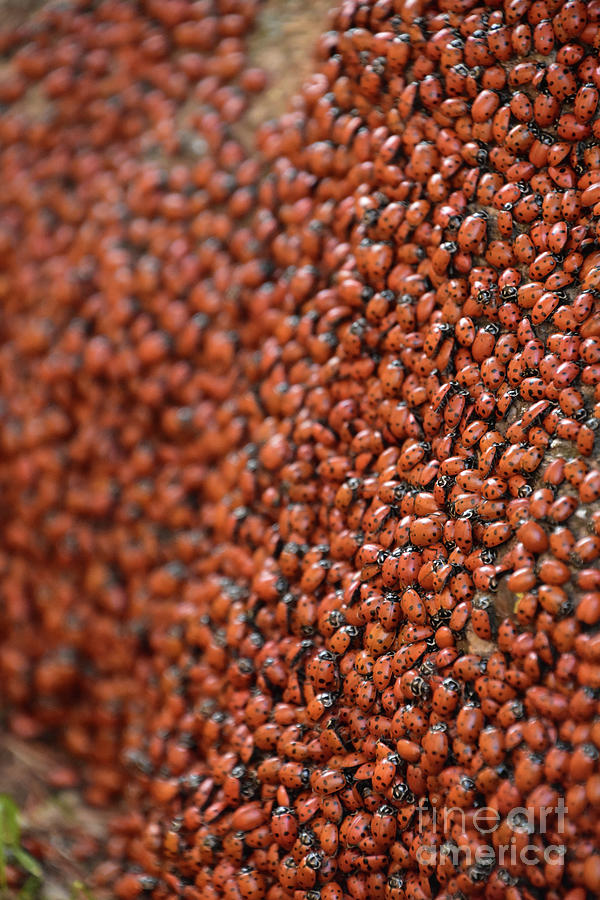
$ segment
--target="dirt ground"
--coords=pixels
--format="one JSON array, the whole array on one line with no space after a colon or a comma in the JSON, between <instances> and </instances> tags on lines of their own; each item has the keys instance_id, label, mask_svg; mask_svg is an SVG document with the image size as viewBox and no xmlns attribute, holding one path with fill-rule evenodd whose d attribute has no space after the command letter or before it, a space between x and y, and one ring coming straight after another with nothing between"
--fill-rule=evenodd
<instances>
[{"instance_id":1,"label":"dirt ground","mask_svg":"<svg viewBox=\"0 0 600 900\"><path fill-rule=\"evenodd\" d=\"M0 28L7 27L11 27L18 24L38 9L44 5L45 0L0 0Z\"/></svg>"},{"instance_id":2,"label":"dirt ground","mask_svg":"<svg viewBox=\"0 0 600 900\"><path fill-rule=\"evenodd\" d=\"M108 900L107 895L95 885L92 870L103 861L102 847L107 835L108 814L92 808L83 803L77 790L78 784L77 773L61 754L39 742L25 742L5 733L0 739L0 793L7 793L20 809L23 847L40 861L43 871L43 883L38 896L47 900L89 900L84 891L76 886L82 884L94 900ZM17 890L7 893L7 898L19 897ZM52 783L69 787L51 787ZM5 900L5 894L0 892L0 897Z\"/></svg>"},{"instance_id":3,"label":"dirt ground","mask_svg":"<svg viewBox=\"0 0 600 900\"><path fill-rule=\"evenodd\" d=\"M238 134L248 147L252 147L252 137L258 125L283 113L298 87L313 69L313 48L320 34L327 29L328 12L336 6L335 0L267 0L262 9L257 25L249 41L249 52L253 64L262 67L269 75L267 87L254 101L236 128Z\"/></svg>"},{"instance_id":4,"label":"dirt ground","mask_svg":"<svg viewBox=\"0 0 600 900\"><path fill-rule=\"evenodd\" d=\"M89 860L106 839L108 815L84 804L77 790L76 773L69 774L70 763L55 749L39 742L22 741L7 733L0 720L0 792L12 796L21 811L25 847L36 855L43 843L45 847L43 886L39 896L45 900L101 900L105 896L95 883L92 871L101 858L90 864ZM248 148L252 145L252 136L258 124L282 113L296 90L312 69L313 49L316 39L327 27L327 13L334 4L331 0L268 0L264 4L255 30L250 40L251 64L264 68L269 74L268 88L253 103L235 131ZM0 0L0 29L17 26L45 5L43 0ZM75 782L67 787L49 787L48 781L56 778ZM75 882L83 882L86 892L74 887ZM18 896L15 892L0 896L4 900ZM78 856L87 859L87 864L78 860Z\"/></svg>"}]
</instances>

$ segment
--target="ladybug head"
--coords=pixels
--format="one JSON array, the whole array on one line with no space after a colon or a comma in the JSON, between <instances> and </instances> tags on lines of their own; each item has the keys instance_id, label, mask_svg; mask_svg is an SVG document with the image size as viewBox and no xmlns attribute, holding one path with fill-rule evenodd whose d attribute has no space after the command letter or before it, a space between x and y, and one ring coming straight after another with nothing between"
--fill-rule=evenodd
<instances>
[{"instance_id":1,"label":"ladybug head","mask_svg":"<svg viewBox=\"0 0 600 900\"><path fill-rule=\"evenodd\" d=\"M413 802L414 796L412 792L404 782L401 782L394 785L392 789L392 795L393 799L399 802L405 802L409 804Z\"/></svg>"},{"instance_id":2,"label":"ladybug head","mask_svg":"<svg viewBox=\"0 0 600 900\"><path fill-rule=\"evenodd\" d=\"M315 843L315 834L311 829L305 828L300 831L298 836L301 844L307 847L313 846Z\"/></svg>"},{"instance_id":3,"label":"ladybug head","mask_svg":"<svg viewBox=\"0 0 600 900\"><path fill-rule=\"evenodd\" d=\"M410 688L413 696L425 699L431 694L431 688L421 676L417 676L410 682Z\"/></svg>"},{"instance_id":4,"label":"ladybug head","mask_svg":"<svg viewBox=\"0 0 600 900\"><path fill-rule=\"evenodd\" d=\"M213 851L217 851L221 849L221 841L216 835L212 834L207 834L203 841L203 845L205 849ZM177 828L172 830L178 830Z\"/></svg>"},{"instance_id":5,"label":"ladybug head","mask_svg":"<svg viewBox=\"0 0 600 900\"><path fill-rule=\"evenodd\" d=\"M361 291L361 300L366 303L372 298L375 292L373 288L369 286L364 286Z\"/></svg>"},{"instance_id":6,"label":"ladybug head","mask_svg":"<svg viewBox=\"0 0 600 900\"><path fill-rule=\"evenodd\" d=\"M275 589L279 595L279 596L283 596L287 591L289 586L287 579L280 575L275 582Z\"/></svg>"},{"instance_id":7,"label":"ladybug head","mask_svg":"<svg viewBox=\"0 0 600 900\"><path fill-rule=\"evenodd\" d=\"M379 807L376 811L378 815L383 816L390 816L394 814L394 810L391 806L384 804Z\"/></svg>"},{"instance_id":8,"label":"ladybug head","mask_svg":"<svg viewBox=\"0 0 600 900\"><path fill-rule=\"evenodd\" d=\"M475 597L472 603L473 608L480 610L488 610L491 605L491 601L489 597L485 596Z\"/></svg>"},{"instance_id":9,"label":"ladybug head","mask_svg":"<svg viewBox=\"0 0 600 900\"><path fill-rule=\"evenodd\" d=\"M273 816L280 816L293 814L294 811L290 808L285 806L277 806L273 812Z\"/></svg>"},{"instance_id":10,"label":"ladybug head","mask_svg":"<svg viewBox=\"0 0 600 900\"><path fill-rule=\"evenodd\" d=\"M569 598L562 603L558 611L557 618L565 618L573 613L574 606L573 599Z\"/></svg>"},{"instance_id":11,"label":"ladybug head","mask_svg":"<svg viewBox=\"0 0 600 900\"><path fill-rule=\"evenodd\" d=\"M436 667L434 661L431 659L426 659L420 667L419 665L419 672L426 678L427 678L434 674Z\"/></svg>"},{"instance_id":12,"label":"ladybug head","mask_svg":"<svg viewBox=\"0 0 600 900\"><path fill-rule=\"evenodd\" d=\"M336 697L334 693L328 692L317 694L317 698L321 703L325 709L329 709L333 707Z\"/></svg>"},{"instance_id":13,"label":"ladybug head","mask_svg":"<svg viewBox=\"0 0 600 900\"><path fill-rule=\"evenodd\" d=\"M379 218L379 211L375 209L371 208L366 210L363 214L362 221L365 226L370 227L376 224Z\"/></svg>"},{"instance_id":14,"label":"ladybug head","mask_svg":"<svg viewBox=\"0 0 600 900\"><path fill-rule=\"evenodd\" d=\"M478 865L470 867L467 872L467 875L470 881L475 884L479 884L488 880L491 869L494 865L493 859L488 861L485 857Z\"/></svg>"},{"instance_id":15,"label":"ladybug head","mask_svg":"<svg viewBox=\"0 0 600 900\"><path fill-rule=\"evenodd\" d=\"M510 708L512 713L516 719L521 719L525 718L525 710L522 702L516 700L511 702Z\"/></svg>"},{"instance_id":16,"label":"ladybug head","mask_svg":"<svg viewBox=\"0 0 600 900\"><path fill-rule=\"evenodd\" d=\"M458 849L458 845L452 840L448 840L443 843L440 847L439 852L441 856L447 856L453 858L457 855Z\"/></svg>"}]
</instances>

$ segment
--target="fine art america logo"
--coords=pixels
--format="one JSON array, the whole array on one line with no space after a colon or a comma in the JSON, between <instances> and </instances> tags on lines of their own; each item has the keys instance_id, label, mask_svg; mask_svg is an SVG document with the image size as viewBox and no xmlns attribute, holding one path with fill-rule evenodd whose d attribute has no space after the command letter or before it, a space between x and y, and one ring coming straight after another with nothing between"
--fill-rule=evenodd
<instances>
[{"instance_id":1,"label":"fine art america logo","mask_svg":"<svg viewBox=\"0 0 600 900\"><path fill-rule=\"evenodd\" d=\"M417 862L424 866L436 866L447 860L457 869L464 867L470 869L471 876L483 878L496 866L555 864L560 863L567 849L556 838L565 831L565 816L568 811L561 796L556 807L514 808L503 818L495 808L483 807L468 814L462 808L445 808L440 816L436 807L418 807L419 822L418 827L420 833L447 834L459 824L461 832L474 831L483 836L481 842L474 847L470 844L460 845L449 840L444 843L420 846L417 852ZM533 843L533 835L540 836L545 835L547 840ZM494 837L502 825L502 842L498 840L499 834ZM426 824L422 819L427 812Z\"/></svg>"}]
</instances>

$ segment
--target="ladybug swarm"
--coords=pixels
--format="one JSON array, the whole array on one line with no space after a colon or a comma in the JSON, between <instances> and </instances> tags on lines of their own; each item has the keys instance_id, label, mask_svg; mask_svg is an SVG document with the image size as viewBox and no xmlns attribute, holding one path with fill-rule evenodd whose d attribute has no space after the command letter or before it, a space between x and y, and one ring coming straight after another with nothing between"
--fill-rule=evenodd
<instances>
[{"instance_id":1,"label":"ladybug swarm","mask_svg":"<svg viewBox=\"0 0 600 900\"><path fill-rule=\"evenodd\" d=\"M123 796L127 812L117 819L95 885L109 885L119 900L463 900L590 900L600 893L600 474L596 433L600 416L600 0L492 0L485 8L470 0L343 0L318 44L316 70L285 115L260 127L252 153L236 140L235 124L265 77L247 62L245 43L258 0L70 0L0 37L4 61L0 77L1 517L0 674L12 726L20 735L55 734L86 767L88 801L107 806ZM530 848L528 860L498 857L503 845ZM484 806L498 818L495 829L478 828L476 815ZM510 816L519 808L532 812L527 823Z\"/></svg>"}]
</instances>

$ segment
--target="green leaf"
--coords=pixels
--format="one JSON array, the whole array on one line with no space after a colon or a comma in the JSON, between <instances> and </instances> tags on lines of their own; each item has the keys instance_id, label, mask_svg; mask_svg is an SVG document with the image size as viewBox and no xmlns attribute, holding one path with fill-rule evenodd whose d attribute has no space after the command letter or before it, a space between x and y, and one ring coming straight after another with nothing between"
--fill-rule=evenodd
<instances>
[{"instance_id":1,"label":"green leaf","mask_svg":"<svg viewBox=\"0 0 600 900\"><path fill-rule=\"evenodd\" d=\"M90 891L81 881L77 880L72 883L71 894L71 900L79 900L83 896L87 900L94 900L92 893Z\"/></svg>"},{"instance_id":2,"label":"green leaf","mask_svg":"<svg viewBox=\"0 0 600 900\"><path fill-rule=\"evenodd\" d=\"M20 832L18 808L12 798L4 794L0 794L0 848L4 845L9 846L18 845L20 840Z\"/></svg>"},{"instance_id":3,"label":"green leaf","mask_svg":"<svg viewBox=\"0 0 600 900\"><path fill-rule=\"evenodd\" d=\"M12 855L22 868L31 875L38 879L41 879L43 875L43 871L37 860L30 854L21 847L12 847L11 850Z\"/></svg>"},{"instance_id":4,"label":"green leaf","mask_svg":"<svg viewBox=\"0 0 600 900\"><path fill-rule=\"evenodd\" d=\"M1 841L0 842L0 889L4 895L4 891L7 887L6 866L5 851Z\"/></svg>"},{"instance_id":5,"label":"green leaf","mask_svg":"<svg viewBox=\"0 0 600 900\"><path fill-rule=\"evenodd\" d=\"M30 876L25 883L19 892L18 896L19 900L34 900L38 897L41 883L38 877Z\"/></svg>"}]
</instances>

